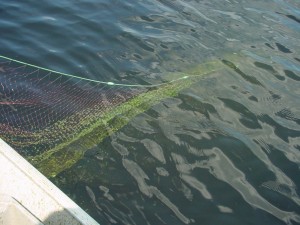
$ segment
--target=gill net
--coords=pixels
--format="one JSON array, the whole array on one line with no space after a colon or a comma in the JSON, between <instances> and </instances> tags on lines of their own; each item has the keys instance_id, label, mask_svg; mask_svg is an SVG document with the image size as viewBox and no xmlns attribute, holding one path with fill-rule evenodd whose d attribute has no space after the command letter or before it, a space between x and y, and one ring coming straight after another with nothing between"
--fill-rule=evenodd
<instances>
[{"instance_id":1,"label":"gill net","mask_svg":"<svg viewBox=\"0 0 300 225\"><path fill-rule=\"evenodd\" d=\"M80 159L86 151L99 143L106 137L117 131L129 122L133 117L145 111L158 102L168 97L175 96L183 89L189 87L204 75L219 70L225 66L217 60L203 64L185 73L167 74L168 80L159 84L149 85L115 84L117 83L99 81L58 72L12 59L0 55L0 137L24 156L43 173L49 177L57 174L70 167Z\"/></svg>"}]
</instances>

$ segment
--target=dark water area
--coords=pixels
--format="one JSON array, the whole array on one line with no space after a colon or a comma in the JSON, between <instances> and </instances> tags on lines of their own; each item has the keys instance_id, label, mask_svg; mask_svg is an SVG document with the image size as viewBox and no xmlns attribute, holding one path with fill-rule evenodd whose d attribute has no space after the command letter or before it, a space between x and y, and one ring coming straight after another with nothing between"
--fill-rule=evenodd
<instances>
[{"instance_id":1,"label":"dark water area","mask_svg":"<svg viewBox=\"0 0 300 225\"><path fill-rule=\"evenodd\" d=\"M219 60L228 68L209 75L174 97L165 99L134 118L125 126L97 145L87 150L84 157L69 169L60 173L52 181L101 224L137 225L228 224L300 224L300 60L300 3L296 0L268 0L264 1L222 0L152 0L136 1L128 0L32 1L1 0L0 5L0 54L62 72L77 74L83 77L110 82L133 84L155 83L157 78L163 78L168 72L185 72L206 61Z\"/></svg>"}]
</instances>

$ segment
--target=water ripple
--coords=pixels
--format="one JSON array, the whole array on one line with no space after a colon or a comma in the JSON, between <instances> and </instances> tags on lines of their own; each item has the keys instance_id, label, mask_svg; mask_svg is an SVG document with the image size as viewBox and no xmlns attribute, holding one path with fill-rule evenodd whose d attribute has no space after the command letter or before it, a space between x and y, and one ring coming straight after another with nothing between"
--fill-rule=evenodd
<instances>
[{"instance_id":1,"label":"water ripple","mask_svg":"<svg viewBox=\"0 0 300 225\"><path fill-rule=\"evenodd\" d=\"M300 116L299 99L300 61L299 57L300 5L297 1L269 0L264 1L228 0L222 1L192 0L98 1L91 0L71 2L65 1L13 1L0 1L0 53L8 56L56 70L98 80L143 84L167 80L170 73L193 71L194 67L207 61L214 61L223 65L224 69L209 75L173 97L164 100L132 119L126 126L86 152L85 156L72 167L52 180L98 221L102 224L170 224L174 225L191 224L300 224L299 178L300 166Z\"/></svg>"}]
</instances>

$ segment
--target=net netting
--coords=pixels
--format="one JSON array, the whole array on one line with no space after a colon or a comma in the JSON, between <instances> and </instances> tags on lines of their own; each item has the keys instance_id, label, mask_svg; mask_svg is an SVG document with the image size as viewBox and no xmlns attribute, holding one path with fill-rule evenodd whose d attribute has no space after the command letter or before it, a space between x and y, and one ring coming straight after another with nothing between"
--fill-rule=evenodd
<instances>
[{"instance_id":1,"label":"net netting","mask_svg":"<svg viewBox=\"0 0 300 225\"><path fill-rule=\"evenodd\" d=\"M33 68L27 65L21 65L15 62L2 60L0 63L0 103L1 107L0 130L1 136L17 149L23 151L24 154L36 154L61 142L70 138L75 134L83 130L88 124L93 122L93 120L100 119L104 112L124 102L140 93L145 91L146 88L109 85L65 76L57 73L47 71L37 68ZM83 120L89 120L84 122Z\"/></svg>"},{"instance_id":2,"label":"net netting","mask_svg":"<svg viewBox=\"0 0 300 225\"><path fill-rule=\"evenodd\" d=\"M6 141L27 158L47 176L53 176L69 167L82 157L85 151L92 147L109 135L128 123L130 119L149 108L166 97L177 95L179 91L191 85L203 75L221 69L223 64L218 61L214 61L201 65L188 73L171 74L172 80L156 85L127 85L98 81L57 72L1 56L0 61L0 137Z\"/></svg>"}]
</instances>

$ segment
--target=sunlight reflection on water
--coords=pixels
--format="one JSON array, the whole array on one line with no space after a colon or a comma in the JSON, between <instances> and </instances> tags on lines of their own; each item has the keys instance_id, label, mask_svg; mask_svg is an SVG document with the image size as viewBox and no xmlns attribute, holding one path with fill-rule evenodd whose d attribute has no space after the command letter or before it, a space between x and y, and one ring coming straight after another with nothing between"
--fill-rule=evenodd
<instances>
[{"instance_id":1,"label":"sunlight reflection on water","mask_svg":"<svg viewBox=\"0 0 300 225\"><path fill-rule=\"evenodd\" d=\"M229 69L212 74L180 93L177 97L166 99L133 119L123 128L86 153L85 157L70 169L59 174L53 181L101 224L263 224L300 224L299 176L300 162L300 126L299 89L300 74L299 43L300 5L295 1L183 1L178 0L134 1L91 1L40 2L34 4L15 1L4 1L0 3L0 47L3 54L64 72L79 74L92 79L138 83L146 80L151 82L169 72L185 71L210 59L223 61Z\"/></svg>"}]
</instances>

